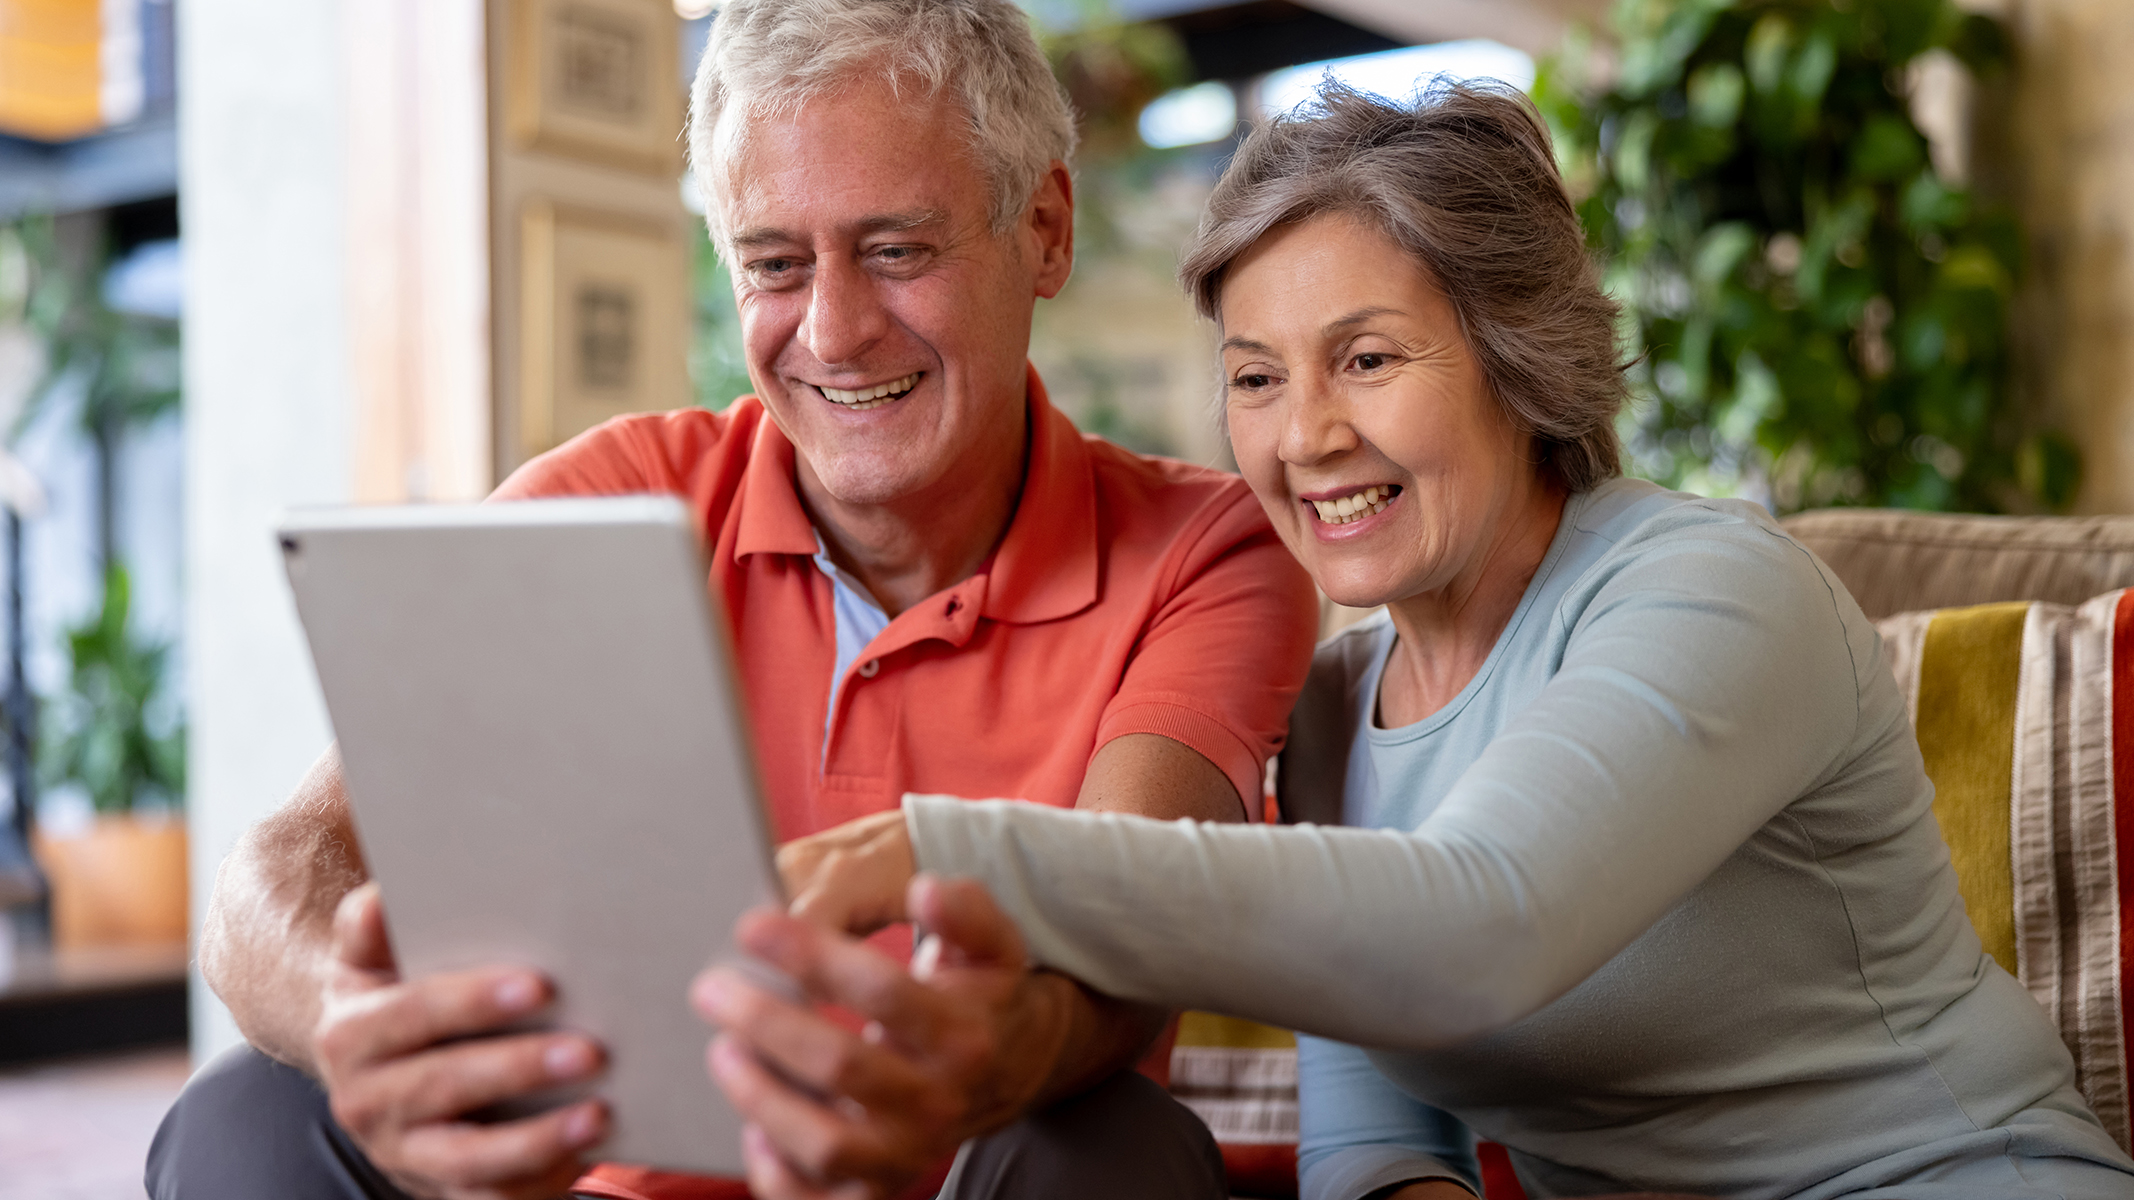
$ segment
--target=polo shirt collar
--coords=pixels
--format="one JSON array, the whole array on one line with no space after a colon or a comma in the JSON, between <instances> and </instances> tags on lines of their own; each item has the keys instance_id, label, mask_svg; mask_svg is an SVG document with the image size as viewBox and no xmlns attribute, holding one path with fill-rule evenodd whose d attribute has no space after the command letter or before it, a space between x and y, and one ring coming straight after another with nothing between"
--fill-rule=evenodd
<instances>
[{"instance_id":1,"label":"polo shirt collar","mask_svg":"<svg viewBox=\"0 0 2134 1200\"><path fill-rule=\"evenodd\" d=\"M1098 598L1099 563L1095 488L1089 451L1078 429L1051 406L1034 366L1028 370L1028 404L1030 439L1025 480L1018 508L991 566L981 614L990 619L1018 623L1034 623L1064 618L1092 605Z\"/></svg>"},{"instance_id":2,"label":"polo shirt collar","mask_svg":"<svg viewBox=\"0 0 2134 1200\"><path fill-rule=\"evenodd\" d=\"M759 419L742 482L734 554L736 558L761 553L813 556L821 548L817 534L799 499L795 479L795 448L765 408Z\"/></svg>"},{"instance_id":3,"label":"polo shirt collar","mask_svg":"<svg viewBox=\"0 0 2134 1200\"><path fill-rule=\"evenodd\" d=\"M1027 367L1028 463L1018 508L988 568L949 591L965 593L974 583L984 590L979 613L990 620L1033 624L1063 618L1085 609L1097 600L1099 571L1095 489L1089 452L1080 432L1051 405L1034 366ZM819 539L796 493L794 447L765 410L759 422L742 483L734 556L773 553L813 557L820 549Z\"/></svg>"}]
</instances>

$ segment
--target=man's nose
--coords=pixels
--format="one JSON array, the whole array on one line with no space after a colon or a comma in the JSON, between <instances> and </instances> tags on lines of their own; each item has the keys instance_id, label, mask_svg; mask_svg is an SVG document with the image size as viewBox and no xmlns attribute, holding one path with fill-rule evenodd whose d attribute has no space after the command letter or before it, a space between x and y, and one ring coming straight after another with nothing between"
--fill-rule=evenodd
<instances>
[{"instance_id":1,"label":"man's nose","mask_svg":"<svg viewBox=\"0 0 2134 1200\"><path fill-rule=\"evenodd\" d=\"M849 262L832 261L818 265L812 282L808 308L799 337L817 361L827 366L854 362L885 334L891 323L870 276Z\"/></svg>"}]
</instances>

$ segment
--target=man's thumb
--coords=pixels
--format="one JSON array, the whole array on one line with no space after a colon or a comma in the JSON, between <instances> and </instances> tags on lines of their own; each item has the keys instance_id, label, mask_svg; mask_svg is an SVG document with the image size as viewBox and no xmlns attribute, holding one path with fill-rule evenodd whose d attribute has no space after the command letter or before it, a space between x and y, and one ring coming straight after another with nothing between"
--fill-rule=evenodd
<instances>
[{"instance_id":1,"label":"man's thumb","mask_svg":"<svg viewBox=\"0 0 2134 1200\"><path fill-rule=\"evenodd\" d=\"M907 893L908 910L916 922L939 941L938 967L1003 967L1020 970L1027 962L1027 952L1020 932L980 883L970 879L943 879L926 872L914 876Z\"/></svg>"}]
</instances>

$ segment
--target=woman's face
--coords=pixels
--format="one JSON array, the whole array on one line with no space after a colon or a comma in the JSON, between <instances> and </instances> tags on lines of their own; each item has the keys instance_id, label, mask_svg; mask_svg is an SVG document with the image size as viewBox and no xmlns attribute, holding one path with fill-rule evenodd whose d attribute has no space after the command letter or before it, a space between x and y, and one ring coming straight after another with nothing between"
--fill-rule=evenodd
<instances>
[{"instance_id":1,"label":"woman's face","mask_svg":"<svg viewBox=\"0 0 2134 1200\"><path fill-rule=\"evenodd\" d=\"M1285 543L1333 601L1365 608L1449 587L1472 586L1516 506L1539 483L1530 442L1505 420L1463 335L1454 306L1412 257L1375 229L1345 215L1328 215L1276 229L1230 266L1220 292L1226 416L1239 467Z\"/></svg>"}]
</instances>

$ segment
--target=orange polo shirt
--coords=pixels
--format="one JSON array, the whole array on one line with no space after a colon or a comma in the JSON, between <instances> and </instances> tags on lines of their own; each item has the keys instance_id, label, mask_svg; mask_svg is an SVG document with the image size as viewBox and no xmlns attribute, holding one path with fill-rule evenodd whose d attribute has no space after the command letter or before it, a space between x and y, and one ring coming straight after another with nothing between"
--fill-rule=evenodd
<instances>
[{"instance_id":1,"label":"orange polo shirt","mask_svg":"<svg viewBox=\"0 0 2134 1200\"><path fill-rule=\"evenodd\" d=\"M812 559L820 546L794 486L794 447L752 395L720 414L698 409L617 418L524 465L496 491L497 499L659 492L687 498L710 542L710 584L728 616L773 825L784 841L897 806L904 791L1012 798L1072 807L1095 750L1122 734L1155 733L1187 745L1222 769L1257 814L1265 761L1278 749L1308 665L1318 620L1313 589L1237 476L1131 452L1080 432L1048 403L1034 369L1029 375L1029 464L1017 510L996 552L977 573L896 616L850 665L828 713L837 642L832 585ZM605 1166L576 1186L582 1194L649 1200L745 1196L739 1185Z\"/></svg>"},{"instance_id":2,"label":"orange polo shirt","mask_svg":"<svg viewBox=\"0 0 2134 1200\"><path fill-rule=\"evenodd\" d=\"M1229 474L1134 454L1079 432L1049 404L1031 372L1029 466L1019 506L995 555L976 574L897 615L847 670L828 714L837 640L831 583L812 560L820 547L794 486L794 448L753 396L722 414L696 409L618 418L523 466L497 490L498 498L662 492L687 497L712 543L710 585L724 604L749 705L764 788L778 838L785 841L896 806L907 790L1073 806L1094 751L1124 733L1158 733L1193 748L1225 772L1256 812L1265 762L1277 749L1308 662L1317 622L1312 585L1272 532L1242 481Z\"/></svg>"}]
</instances>

